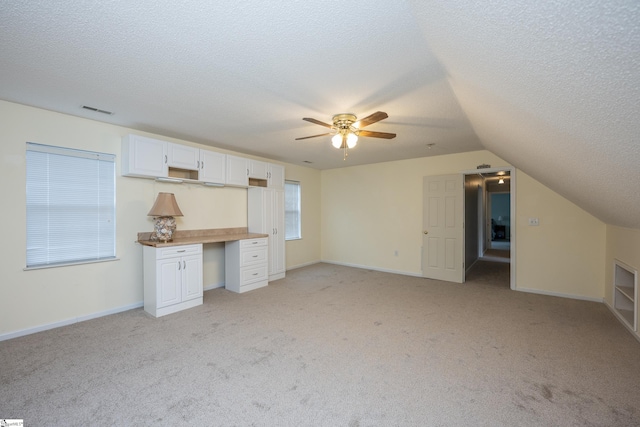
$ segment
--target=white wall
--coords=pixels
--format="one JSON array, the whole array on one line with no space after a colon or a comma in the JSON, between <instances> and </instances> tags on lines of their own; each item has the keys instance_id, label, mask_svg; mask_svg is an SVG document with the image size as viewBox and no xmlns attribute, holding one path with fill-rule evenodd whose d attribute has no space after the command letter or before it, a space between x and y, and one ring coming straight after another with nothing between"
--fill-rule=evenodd
<instances>
[{"instance_id":1,"label":"white wall","mask_svg":"<svg viewBox=\"0 0 640 427\"><path fill-rule=\"evenodd\" d=\"M546 293L579 297L586 299L601 301L604 296L605 270L603 265L606 249L606 225L601 221L521 171L517 171L516 212L517 217L511 226L516 228L517 241L516 248L516 280L518 289L540 291ZM528 226L528 218L538 218L540 226Z\"/></svg>"},{"instance_id":2,"label":"white wall","mask_svg":"<svg viewBox=\"0 0 640 427\"><path fill-rule=\"evenodd\" d=\"M422 176L454 173L474 169L477 165L485 163L495 167L511 166L487 150L468 153L456 154L322 171L322 257L325 261L421 276L422 214ZM605 224L525 174L517 170L516 189L517 218L512 220L512 226L516 227L516 289L589 299L602 300L604 291ZM537 227L528 227L528 217L538 217L541 225Z\"/></svg>"},{"instance_id":3,"label":"white wall","mask_svg":"<svg viewBox=\"0 0 640 427\"><path fill-rule=\"evenodd\" d=\"M211 148L185 141L153 135L99 122L6 102L0 100L0 184L3 196L2 223L6 225L2 236L7 244L0 246L0 301L2 305L2 320L0 324L0 338L18 335L21 331L73 322L80 319L137 306L143 301L142 262L142 248L135 242L139 231L152 231L153 221L147 214L159 191L173 192L184 215L176 218L178 229L245 227L247 223L247 189L226 187L220 188L189 184L158 183L152 180L120 176L121 137L131 132L198 147ZM26 251L25 142L30 142L116 154L116 247L117 261L25 271ZM305 239L297 242L293 262L301 265L319 260L319 214L312 213L304 224ZM204 245L204 286L218 285L224 282L224 244ZM320 211L312 202L319 199L320 172L311 169L285 164L285 177L292 176L302 181L304 191L303 198L311 202L307 209Z\"/></svg>"}]
</instances>

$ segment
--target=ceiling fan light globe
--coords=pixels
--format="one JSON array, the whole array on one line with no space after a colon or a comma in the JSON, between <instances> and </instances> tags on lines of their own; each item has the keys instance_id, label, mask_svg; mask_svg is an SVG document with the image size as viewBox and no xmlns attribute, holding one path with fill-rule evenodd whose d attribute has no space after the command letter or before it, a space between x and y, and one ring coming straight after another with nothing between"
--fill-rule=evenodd
<instances>
[{"instance_id":1,"label":"ceiling fan light globe","mask_svg":"<svg viewBox=\"0 0 640 427\"><path fill-rule=\"evenodd\" d=\"M347 136L347 144L348 148L352 148L356 146L358 138L357 135L353 134L354 133L349 133Z\"/></svg>"},{"instance_id":2,"label":"ceiling fan light globe","mask_svg":"<svg viewBox=\"0 0 640 427\"><path fill-rule=\"evenodd\" d=\"M342 136L341 134L337 134L333 136L331 140L332 140L332 145L336 148L340 148L342 144Z\"/></svg>"}]
</instances>

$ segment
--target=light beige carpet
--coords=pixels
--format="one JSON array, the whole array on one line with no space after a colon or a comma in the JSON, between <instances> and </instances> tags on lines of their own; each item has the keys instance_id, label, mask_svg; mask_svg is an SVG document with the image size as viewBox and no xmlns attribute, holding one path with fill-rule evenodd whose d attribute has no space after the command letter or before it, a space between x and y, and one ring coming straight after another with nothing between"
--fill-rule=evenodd
<instances>
[{"instance_id":1,"label":"light beige carpet","mask_svg":"<svg viewBox=\"0 0 640 427\"><path fill-rule=\"evenodd\" d=\"M287 278L255 291L240 295L221 289L206 292L203 306L161 318L154 319L138 309L0 343L0 418L22 418L28 426L155 425L284 426L640 426L640 344L618 322L603 304L515 292L508 289L508 264L480 263L470 273L468 283L462 285L326 264L319 264L288 272Z\"/></svg>"}]
</instances>

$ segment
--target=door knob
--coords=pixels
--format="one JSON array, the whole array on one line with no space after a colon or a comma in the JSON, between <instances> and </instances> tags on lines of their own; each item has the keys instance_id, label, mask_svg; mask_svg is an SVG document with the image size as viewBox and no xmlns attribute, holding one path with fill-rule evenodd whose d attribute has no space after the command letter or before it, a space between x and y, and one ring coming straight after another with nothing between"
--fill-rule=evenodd
<instances>
[{"instance_id":1,"label":"door knob","mask_svg":"<svg viewBox=\"0 0 640 427\"><path fill-rule=\"evenodd\" d=\"M423 234L426 234L424 235L428 234L428 232L426 229L424 232L423 230Z\"/></svg>"}]
</instances>

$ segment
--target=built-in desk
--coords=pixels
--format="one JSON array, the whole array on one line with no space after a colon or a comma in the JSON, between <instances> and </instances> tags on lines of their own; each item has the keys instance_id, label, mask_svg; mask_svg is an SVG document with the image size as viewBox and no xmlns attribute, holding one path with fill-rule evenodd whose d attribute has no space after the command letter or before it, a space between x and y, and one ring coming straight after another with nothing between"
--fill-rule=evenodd
<instances>
[{"instance_id":1,"label":"built-in desk","mask_svg":"<svg viewBox=\"0 0 640 427\"><path fill-rule=\"evenodd\" d=\"M203 301L202 245L210 243L225 243L225 288L240 293L266 286L268 282L267 234L249 233L246 227L235 228L194 230L179 230L174 233L172 242L151 241L151 232L138 233L138 242L143 245L144 309L153 316L158 317L200 305Z\"/></svg>"},{"instance_id":2,"label":"built-in desk","mask_svg":"<svg viewBox=\"0 0 640 427\"><path fill-rule=\"evenodd\" d=\"M235 228L213 229L191 230L176 230L173 235L173 240L169 242L153 241L151 239L152 232L142 232L138 233L138 242L143 245L159 248L164 247L195 244L217 243L242 240L258 238L267 238L269 234L249 233L247 227L237 227Z\"/></svg>"}]
</instances>

